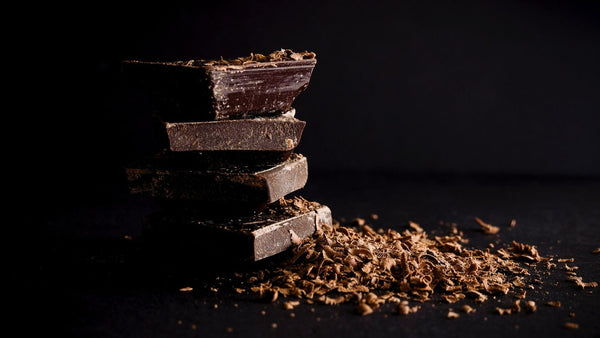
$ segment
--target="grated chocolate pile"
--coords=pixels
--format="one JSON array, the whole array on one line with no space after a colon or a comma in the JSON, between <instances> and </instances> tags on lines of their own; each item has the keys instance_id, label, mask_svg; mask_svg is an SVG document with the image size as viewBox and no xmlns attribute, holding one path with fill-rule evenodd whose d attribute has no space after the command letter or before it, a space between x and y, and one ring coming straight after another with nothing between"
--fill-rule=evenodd
<instances>
[{"instance_id":1,"label":"grated chocolate pile","mask_svg":"<svg viewBox=\"0 0 600 338\"><path fill-rule=\"evenodd\" d=\"M520 300L525 298L527 288L532 288L536 280L527 267L541 265L548 270L557 267L552 258L540 256L535 246L514 242L507 248L493 251L465 247L467 241L454 225L446 236L429 236L417 223L409 222L409 228L401 232L381 229L376 231L362 220L353 227L345 227L336 222L331 226L322 226L311 238L298 242L289 259L279 267L251 273L247 276L248 289L238 289L238 292L250 291L274 302L279 296L302 299L309 303L318 303L333 305L349 302L356 304L356 312L363 315L371 314L374 309L385 303L395 303L397 314L409 314L417 311L420 306L410 306L408 301L429 302L435 294L450 304L470 296L476 302L485 302L489 295L499 294L503 295L513 291L518 299L509 309L496 308L499 314L508 314L521 311ZM598 286L596 282L584 283L580 277L572 275L568 277L581 288ZM525 300L525 311L534 312L537 306L533 300ZM471 307L462 310L467 313L474 311ZM457 314L449 313L448 318L454 318ZM490 227L484 226L484 232Z\"/></svg>"}]
</instances>

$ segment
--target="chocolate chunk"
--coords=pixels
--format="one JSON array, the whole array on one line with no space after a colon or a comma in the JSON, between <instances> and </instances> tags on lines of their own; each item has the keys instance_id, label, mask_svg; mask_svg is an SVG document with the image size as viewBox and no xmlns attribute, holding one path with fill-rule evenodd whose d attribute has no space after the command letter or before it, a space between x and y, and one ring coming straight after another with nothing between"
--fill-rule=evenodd
<instances>
[{"instance_id":1,"label":"chocolate chunk","mask_svg":"<svg viewBox=\"0 0 600 338\"><path fill-rule=\"evenodd\" d=\"M299 154L293 154L287 161L275 166L228 167L215 170L202 170L191 168L169 168L169 166L153 165L151 160L125 169L131 194L143 194L157 199L172 200L180 200L217 203L237 203L259 207L265 204L271 203L288 194L302 188L307 182L308 172L307 159Z\"/></svg>"},{"instance_id":2,"label":"chocolate chunk","mask_svg":"<svg viewBox=\"0 0 600 338\"><path fill-rule=\"evenodd\" d=\"M289 110L296 97L307 88L316 62L314 58L290 60L261 62L247 61L234 63L194 60L186 62L149 62L130 60L122 62L122 70L132 81L149 90L163 120L172 122L232 119L261 116L276 115Z\"/></svg>"},{"instance_id":3,"label":"chocolate chunk","mask_svg":"<svg viewBox=\"0 0 600 338\"><path fill-rule=\"evenodd\" d=\"M195 122L168 122L164 124L164 129L167 135L168 143L167 147L176 152L189 151L266 151L285 152L294 150L299 142L306 122L287 116L280 116L278 117L265 117L248 119Z\"/></svg>"},{"instance_id":4,"label":"chocolate chunk","mask_svg":"<svg viewBox=\"0 0 600 338\"><path fill-rule=\"evenodd\" d=\"M252 214L244 217L207 219L200 216L191 216L187 214L158 212L147 217L144 222L143 229L143 236L148 242L157 244L163 248L170 243L179 250L185 250L187 255L210 253L211 257L224 257L245 259L257 261L284 251L293 246L292 238L301 239L311 236L322 224L332 225L332 219L330 209L315 202L307 202L307 208L303 210L284 210L278 202L263 211Z\"/></svg>"}]
</instances>

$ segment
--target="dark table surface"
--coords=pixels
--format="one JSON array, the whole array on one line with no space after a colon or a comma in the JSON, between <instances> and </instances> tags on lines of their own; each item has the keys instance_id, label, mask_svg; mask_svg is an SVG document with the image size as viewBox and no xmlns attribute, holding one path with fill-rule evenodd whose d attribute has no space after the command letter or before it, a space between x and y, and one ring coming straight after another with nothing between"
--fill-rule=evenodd
<instances>
[{"instance_id":1,"label":"dark table surface","mask_svg":"<svg viewBox=\"0 0 600 338\"><path fill-rule=\"evenodd\" d=\"M508 306L514 298L509 294L478 305L466 300L453 304L438 302L423 303L417 313L406 316L394 315L392 304L383 306L367 317L355 315L351 304L332 306L302 304L291 311L283 309L282 302L264 303L252 295L238 294L232 290L231 272L257 269L267 264L277 263L277 257L253 266L219 266L217 257L189 257L185 259L148 252L141 236L141 217L158 208L152 200L128 195L119 189L112 197L91 202L81 201L45 220L40 232L41 248L40 265L37 289L44 295L40 309L49 322L44 331L78 337L266 336L402 336L415 337L442 336L531 337L535 335L593 337L600 337L600 288L580 290L566 280L562 264L548 275L542 276L543 282L527 295L538 304L538 312L500 316L493 311L496 306ZM299 195L329 205L335 219L367 218L375 212L380 218L369 222L376 228L404 229L409 221L417 222L428 232L442 231L445 223L455 222L473 247L486 248L490 242L501 248L514 240L536 246L543 257L574 258L584 281L600 281L600 254L591 254L600 244L600 180L586 179L461 177L417 177L357 174L314 174ZM455 319L446 318L449 308L459 309L463 303L473 305L478 312ZM484 235L479 231L474 216L501 227L498 235ZM562 326L566 321L579 324L579 330L567 330ZM550 300L561 300L560 309L542 305ZM514 228L507 227L512 218L518 222ZM192 287L194 291L180 292L181 287Z\"/></svg>"}]
</instances>

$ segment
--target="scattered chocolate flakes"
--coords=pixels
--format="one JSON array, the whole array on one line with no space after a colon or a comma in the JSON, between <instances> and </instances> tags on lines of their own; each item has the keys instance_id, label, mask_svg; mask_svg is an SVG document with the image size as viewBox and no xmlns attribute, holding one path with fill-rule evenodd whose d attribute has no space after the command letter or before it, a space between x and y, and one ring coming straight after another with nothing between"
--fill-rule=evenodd
<instances>
[{"instance_id":1,"label":"scattered chocolate flakes","mask_svg":"<svg viewBox=\"0 0 600 338\"><path fill-rule=\"evenodd\" d=\"M509 224L510 227L515 227L517 223L518 222L514 219L512 219Z\"/></svg>"},{"instance_id":2,"label":"scattered chocolate flakes","mask_svg":"<svg viewBox=\"0 0 600 338\"><path fill-rule=\"evenodd\" d=\"M592 253L592 254L596 254L600 253L600 248L597 248L593 250Z\"/></svg>"},{"instance_id":3,"label":"scattered chocolate flakes","mask_svg":"<svg viewBox=\"0 0 600 338\"><path fill-rule=\"evenodd\" d=\"M556 307L561 307L561 305L562 305L560 301L549 301L545 303L547 306Z\"/></svg>"},{"instance_id":4,"label":"scattered chocolate flakes","mask_svg":"<svg viewBox=\"0 0 600 338\"><path fill-rule=\"evenodd\" d=\"M574 312L570 312L569 315L569 317L575 317L576 314Z\"/></svg>"},{"instance_id":5,"label":"scattered chocolate flakes","mask_svg":"<svg viewBox=\"0 0 600 338\"><path fill-rule=\"evenodd\" d=\"M540 256L535 246L519 243L513 240L512 245L509 249L509 256L513 258L522 258L531 261L539 262L542 261L546 261L549 259Z\"/></svg>"},{"instance_id":6,"label":"scattered chocolate flakes","mask_svg":"<svg viewBox=\"0 0 600 338\"><path fill-rule=\"evenodd\" d=\"M179 289L179 291L184 292L188 292L193 291L193 288L191 287L183 287Z\"/></svg>"},{"instance_id":7,"label":"scattered chocolate flakes","mask_svg":"<svg viewBox=\"0 0 600 338\"><path fill-rule=\"evenodd\" d=\"M534 283L543 283L538 268L549 269L556 267L551 258L541 257L535 246L514 241L507 247L498 249L490 248L481 249L467 247L468 242L454 224L447 235L430 236L418 223L410 222L405 230L373 229L364 218L354 218L347 227L334 220L332 226L325 225L318 229L314 235L296 244L278 264L262 270L240 275L244 280L244 290L258 294L265 300L272 302L284 298L283 307L289 310L294 309L303 300L309 304L337 305L344 303L354 304L356 313L364 316L369 315L384 304L394 304L394 312L403 316L418 311L420 306L409 306L409 301L421 302L440 300L450 303L466 300L476 303L486 302L490 296L513 294L516 299L508 308L497 307L496 312L501 315L518 313L523 310L530 313L537 311L536 303L532 300L525 301L526 289L534 289ZM283 211L292 214L311 209L311 205L302 198L279 200L279 206ZM583 288L598 286L595 282L584 283L573 271L566 271L568 280ZM465 313L472 313L476 309L464 304L460 309ZM449 318L455 318L454 314L448 313Z\"/></svg>"},{"instance_id":8,"label":"scattered chocolate flakes","mask_svg":"<svg viewBox=\"0 0 600 338\"><path fill-rule=\"evenodd\" d=\"M405 313L406 304L401 303L401 299L421 302L430 301L435 293L451 304L468 297L479 303L486 301L489 294L507 294L510 290L523 288L529 275L528 269L515 259L525 256L531 261L542 260L534 247L514 242L509 251L502 249L496 254L486 250L464 248L466 241L458 231L452 231L450 235L429 237L422 227L411 221L402 233L391 229L374 231L363 219L355 219L352 223L355 227L345 227L334 221L334 226L324 226L311 238L306 239L292 250L290 260L278 267L259 271L248 277L249 290L270 301L275 301L279 296L296 298L328 305L335 305L348 302L358 304L357 313L366 314L385 303L396 303L400 313ZM289 207L295 203L281 200L282 207Z\"/></svg>"},{"instance_id":9,"label":"scattered chocolate flakes","mask_svg":"<svg viewBox=\"0 0 600 338\"><path fill-rule=\"evenodd\" d=\"M579 329L579 324L578 324L571 322L566 322L565 321L564 326L566 329L575 330Z\"/></svg>"},{"instance_id":10,"label":"scattered chocolate flakes","mask_svg":"<svg viewBox=\"0 0 600 338\"><path fill-rule=\"evenodd\" d=\"M499 232L500 230L500 228L496 226L489 224L481 220L480 218L476 217L475 216L475 220L480 226L482 231L486 234L495 234Z\"/></svg>"}]
</instances>

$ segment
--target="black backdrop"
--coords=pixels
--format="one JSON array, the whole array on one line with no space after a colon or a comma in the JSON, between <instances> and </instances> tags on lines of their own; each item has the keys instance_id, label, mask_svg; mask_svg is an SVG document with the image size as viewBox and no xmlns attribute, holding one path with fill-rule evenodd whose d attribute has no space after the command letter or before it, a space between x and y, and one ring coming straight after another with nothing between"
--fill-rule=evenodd
<instances>
[{"instance_id":1,"label":"black backdrop","mask_svg":"<svg viewBox=\"0 0 600 338\"><path fill-rule=\"evenodd\" d=\"M123 189L122 164L148 152L151 139L148 96L122 82L118 64L125 59L163 61L242 56L253 52L266 53L279 48L315 51L318 61L310 85L296 100L297 117L308 122L298 151L308 156L311 176L333 171L441 175L448 174L598 176L600 172L600 3L593 1L566 1L549 3L528 1L298 1L221 1L160 4L101 2L81 8L69 8L52 18L52 52L66 62L58 67L62 77L67 69L67 84L51 103L62 112L51 117L51 134L41 146L52 152L52 161L46 162L50 193L61 192L71 200L97 196L108 196Z\"/></svg>"}]
</instances>

